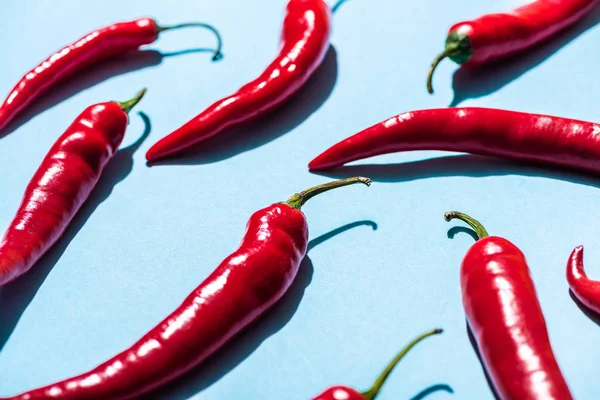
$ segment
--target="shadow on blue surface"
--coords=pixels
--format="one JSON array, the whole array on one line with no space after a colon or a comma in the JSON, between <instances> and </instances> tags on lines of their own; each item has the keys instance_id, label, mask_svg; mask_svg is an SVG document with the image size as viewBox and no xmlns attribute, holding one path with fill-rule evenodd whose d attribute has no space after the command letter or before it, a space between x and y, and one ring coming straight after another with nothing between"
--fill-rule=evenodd
<instances>
[{"instance_id":1,"label":"shadow on blue surface","mask_svg":"<svg viewBox=\"0 0 600 400\"><path fill-rule=\"evenodd\" d=\"M479 240L479 239L475 231L466 227L456 226L449 229L447 235L449 239L453 239L458 233L463 233L467 234L472 237L475 241Z\"/></svg>"},{"instance_id":2,"label":"shadow on blue surface","mask_svg":"<svg viewBox=\"0 0 600 400\"><path fill-rule=\"evenodd\" d=\"M140 112L145 124L145 131L133 144L118 151L106 167L99 181L88 199L80 209L61 238L48 252L27 274L6 286L0 289L0 351L4 347L23 313L52 269L57 263L72 240L78 233L99 205L109 197L115 186L129 175L133 168L133 156L150 133L151 127L149 118L144 114Z\"/></svg>"},{"instance_id":3,"label":"shadow on blue surface","mask_svg":"<svg viewBox=\"0 0 600 400\"><path fill-rule=\"evenodd\" d=\"M461 176L472 177L480 177L514 175L550 178L595 187L600 187L600 179L575 172L560 171L536 166L528 163L497 158L472 155L454 155L397 164L367 164L346 166L328 171L317 172L320 175L337 178L360 175L368 177L377 182L404 182L432 178Z\"/></svg>"},{"instance_id":4,"label":"shadow on blue surface","mask_svg":"<svg viewBox=\"0 0 600 400\"><path fill-rule=\"evenodd\" d=\"M169 53L163 53L153 50L143 50L131 52L119 58L114 58L100 63L96 66L74 77L63 82L29 106L4 130L0 134L0 138L4 137L13 132L36 116L59 104L75 95L109 79L146 68L160 65L165 58L194 53L214 53L213 49L198 48ZM107 101L120 99L104 99Z\"/></svg>"},{"instance_id":5,"label":"shadow on blue surface","mask_svg":"<svg viewBox=\"0 0 600 400\"><path fill-rule=\"evenodd\" d=\"M569 288L569 294L571 298L573 301L583 314L587 317L593 322L599 326L600 326L600 314L597 313L590 309L582 303L577 298L571 290Z\"/></svg>"},{"instance_id":6,"label":"shadow on blue surface","mask_svg":"<svg viewBox=\"0 0 600 400\"><path fill-rule=\"evenodd\" d=\"M444 391L450 394L454 394L454 391L450 385L446 384L435 384L423 390L416 395L411 398L410 400L422 400L431 395L437 392Z\"/></svg>"},{"instance_id":7,"label":"shadow on blue surface","mask_svg":"<svg viewBox=\"0 0 600 400\"><path fill-rule=\"evenodd\" d=\"M335 14L343 4L347 2L349 0L338 0L331 8L332 14Z\"/></svg>"},{"instance_id":8,"label":"shadow on blue surface","mask_svg":"<svg viewBox=\"0 0 600 400\"><path fill-rule=\"evenodd\" d=\"M335 48L330 46L322 63L305 85L284 104L258 121L238 126L224 132L216 137L191 148L175 158L157 162L150 164L153 166L170 165L198 165L218 162L264 145L293 130L320 108L330 96L336 84L338 72L337 55Z\"/></svg>"},{"instance_id":9,"label":"shadow on blue surface","mask_svg":"<svg viewBox=\"0 0 600 400\"><path fill-rule=\"evenodd\" d=\"M476 68L460 68L454 73L452 86L454 91L454 98L449 106L456 106L468 99L486 96L500 89L518 78L528 71L538 66L583 33L600 22L600 7L596 7L592 12L581 21L558 35L555 39L547 41L535 49L530 51L525 54L508 59L486 67Z\"/></svg>"},{"instance_id":10,"label":"shadow on blue surface","mask_svg":"<svg viewBox=\"0 0 600 400\"><path fill-rule=\"evenodd\" d=\"M218 381L251 355L267 339L279 331L290 321L297 310L306 290L312 280L314 269L312 261L306 256L300 266L297 276L286 294L275 306L204 363L182 377L142 398L147 400L164 399L174 400L187 399L202 391ZM355 222L342 226L310 241L308 245L308 251L318 245L348 230L361 226L370 226L373 230L377 230L377 223L366 220Z\"/></svg>"}]
</instances>

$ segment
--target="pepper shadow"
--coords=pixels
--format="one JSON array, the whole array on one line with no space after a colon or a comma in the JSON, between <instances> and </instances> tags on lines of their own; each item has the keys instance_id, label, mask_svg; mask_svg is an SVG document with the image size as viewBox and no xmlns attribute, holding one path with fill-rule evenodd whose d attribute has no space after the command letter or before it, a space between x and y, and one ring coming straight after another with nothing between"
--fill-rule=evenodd
<instances>
[{"instance_id":1,"label":"pepper shadow","mask_svg":"<svg viewBox=\"0 0 600 400\"><path fill-rule=\"evenodd\" d=\"M125 148L119 150L105 168L99 181L87 200L80 209L61 238L55 244L34 266L28 273L11 283L0 288L0 352L9 339L23 313L30 303L52 269L58 262L70 243L101 203L108 198L117 184L123 180L131 173L134 164L133 157L143 142L150 135L151 127L149 118L144 114L140 112L145 124L145 131L136 142Z\"/></svg>"},{"instance_id":2,"label":"pepper shadow","mask_svg":"<svg viewBox=\"0 0 600 400\"><path fill-rule=\"evenodd\" d=\"M539 167L529 163L467 154L468 155L454 155L396 164L367 164L346 166L328 171L321 171L316 173L327 177L369 176L373 181L390 183L403 182L433 178L460 176L469 177L482 177L516 175L534 177L544 177L594 187L600 187L600 181L595 177L572 171L561 171Z\"/></svg>"},{"instance_id":3,"label":"pepper shadow","mask_svg":"<svg viewBox=\"0 0 600 400\"><path fill-rule=\"evenodd\" d=\"M219 162L262 146L293 130L303 122L322 106L332 93L336 83L338 74L337 54L334 47L330 46L322 63L305 85L284 104L258 120L229 129L215 137L190 148L179 155L175 158L162 160L148 164L149 166L172 165L199 165Z\"/></svg>"},{"instance_id":4,"label":"pepper shadow","mask_svg":"<svg viewBox=\"0 0 600 400\"><path fill-rule=\"evenodd\" d=\"M341 6L349 0L339 0L331 7L331 11L333 15L334 14L338 11Z\"/></svg>"},{"instance_id":5,"label":"pepper shadow","mask_svg":"<svg viewBox=\"0 0 600 400\"><path fill-rule=\"evenodd\" d=\"M478 241L479 239L476 232L473 230L469 228L459 226L455 226L455 227L450 228L447 233L447 235L449 239L453 239L458 233L463 233L467 234L472 237L474 241Z\"/></svg>"},{"instance_id":6,"label":"pepper shadow","mask_svg":"<svg viewBox=\"0 0 600 400\"><path fill-rule=\"evenodd\" d=\"M491 391L493 396L494 396L495 400L502 400L498 394L494 385L486 369L483 361L475 338L467 321L466 323L466 328L469 340L476 354L481 366L485 376L486 380Z\"/></svg>"},{"instance_id":7,"label":"pepper shadow","mask_svg":"<svg viewBox=\"0 0 600 400\"><path fill-rule=\"evenodd\" d=\"M279 302L270 310L238 335L224 347L218 351L205 362L183 376L142 398L148 400L162 399L177 400L188 399L209 387L225 376L257 350L264 341L281 330L292 318L296 312L307 288L311 283L314 271L313 262L306 255L301 264L297 275L289 289ZM351 229L361 226L370 226L374 231L377 227L377 223L366 220L351 223L338 228L314 239L309 242L307 251L328 240Z\"/></svg>"},{"instance_id":8,"label":"pepper shadow","mask_svg":"<svg viewBox=\"0 0 600 400\"><path fill-rule=\"evenodd\" d=\"M599 326L600 326L600 314L599 314L585 306L574 294L570 288L569 290L569 294L571 298L576 305L586 317L587 317L593 322Z\"/></svg>"},{"instance_id":9,"label":"pepper shadow","mask_svg":"<svg viewBox=\"0 0 600 400\"><path fill-rule=\"evenodd\" d=\"M163 53L153 50L139 50L128 53L121 57L109 59L58 84L31 104L10 123L0 134L1 139L18 129L36 116L59 104L75 95L112 78L151 67L155 67L161 64L165 58L195 53L214 53L213 49L198 48L169 53Z\"/></svg>"},{"instance_id":10,"label":"pepper shadow","mask_svg":"<svg viewBox=\"0 0 600 400\"><path fill-rule=\"evenodd\" d=\"M454 394L454 391L450 385L446 384L435 384L423 390L411 398L410 400L422 400L431 395L437 392L444 391L450 394Z\"/></svg>"},{"instance_id":11,"label":"pepper shadow","mask_svg":"<svg viewBox=\"0 0 600 400\"><path fill-rule=\"evenodd\" d=\"M534 49L523 54L486 66L473 68L461 67L454 73L452 85L454 93L454 98L449 106L454 107L466 100L486 96L497 91L518 78L528 71L535 68L586 31L590 29L600 22L600 7L597 6L584 18L552 39L541 44Z\"/></svg>"}]
</instances>

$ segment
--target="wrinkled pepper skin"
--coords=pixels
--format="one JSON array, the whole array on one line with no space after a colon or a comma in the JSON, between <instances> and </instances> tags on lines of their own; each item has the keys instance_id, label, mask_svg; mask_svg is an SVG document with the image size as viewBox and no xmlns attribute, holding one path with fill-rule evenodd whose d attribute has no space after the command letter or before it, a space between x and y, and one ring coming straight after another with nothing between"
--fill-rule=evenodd
<instances>
[{"instance_id":1,"label":"wrinkled pepper skin","mask_svg":"<svg viewBox=\"0 0 600 400\"><path fill-rule=\"evenodd\" d=\"M121 103L113 102L95 104L83 111L54 144L34 174L25 191L23 198L14 218L5 233L0 243L0 286L5 284L26 273L53 245L62 235L77 212L89 196L101 176L103 169L118 149L123 139L128 121L128 116Z\"/></svg>"},{"instance_id":2,"label":"wrinkled pepper skin","mask_svg":"<svg viewBox=\"0 0 600 400\"><path fill-rule=\"evenodd\" d=\"M254 213L247 223L246 232L238 249L222 261L218 267L189 295L177 309L130 347L86 373L3 400L37 400L46 399L75 400L118 400L131 399L149 392L183 374L201 363L274 305L285 293L296 276L301 262L307 252L308 228L306 218L299 208L311 197L330 189L356 183L370 185L371 181L366 178L357 177L323 184L292 196L288 201L271 205Z\"/></svg>"},{"instance_id":3,"label":"wrinkled pepper skin","mask_svg":"<svg viewBox=\"0 0 600 400\"><path fill-rule=\"evenodd\" d=\"M92 31L83 37L59 50L24 75L11 91L0 107L0 132L21 112L34 101L53 88L60 82L69 78L97 63L134 50L143 45L151 43L157 39L159 31L155 21L149 18L143 18L135 20L117 23Z\"/></svg>"},{"instance_id":4,"label":"wrinkled pepper skin","mask_svg":"<svg viewBox=\"0 0 600 400\"><path fill-rule=\"evenodd\" d=\"M501 399L506 400L572 400L572 396L553 353L544 317L529 270L525 257L515 245L503 238L491 236L477 241L466 254L461 266L460 277L463 303L468 323L475 339L485 366Z\"/></svg>"},{"instance_id":5,"label":"wrinkled pepper skin","mask_svg":"<svg viewBox=\"0 0 600 400\"><path fill-rule=\"evenodd\" d=\"M148 150L146 158L150 162L174 156L189 148L207 140L234 126L259 118L283 103L304 85L322 62L329 47L329 39L331 31L331 10L324 0L290 0L287 6L281 36L281 43L278 55L259 77L240 88L236 93L218 101L181 127L159 141Z\"/></svg>"},{"instance_id":6,"label":"wrinkled pepper skin","mask_svg":"<svg viewBox=\"0 0 600 400\"><path fill-rule=\"evenodd\" d=\"M309 170L324 170L341 166L350 162L382 154L419 150L437 150L469 153L532 162L538 164L572 169L596 174L600 173L600 124L566 118L496 109L469 107L421 110L403 113L388 119L364 130L332 146L309 163Z\"/></svg>"}]
</instances>

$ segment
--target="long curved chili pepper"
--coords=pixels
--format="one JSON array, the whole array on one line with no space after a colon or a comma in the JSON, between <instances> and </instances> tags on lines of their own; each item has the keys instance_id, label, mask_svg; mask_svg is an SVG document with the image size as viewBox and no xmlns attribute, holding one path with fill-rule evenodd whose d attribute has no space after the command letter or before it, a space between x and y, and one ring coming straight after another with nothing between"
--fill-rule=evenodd
<instances>
[{"instance_id":1,"label":"long curved chili pepper","mask_svg":"<svg viewBox=\"0 0 600 400\"><path fill-rule=\"evenodd\" d=\"M236 93L218 101L188 122L152 146L146 154L146 158L150 162L172 156L217 135L226 129L257 118L274 109L300 89L322 62L328 49L331 29L331 10L324 0L290 0L286 8L286 13L282 28L280 49L277 56L258 78L241 87Z\"/></svg>"},{"instance_id":2,"label":"long curved chili pepper","mask_svg":"<svg viewBox=\"0 0 600 400\"><path fill-rule=\"evenodd\" d=\"M600 281L593 280L589 279L584 269L583 260L583 246L579 246L574 249L569 258L566 273L567 280L571 290L577 299L587 307L597 313L600 313Z\"/></svg>"},{"instance_id":3,"label":"long curved chili pepper","mask_svg":"<svg viewBox=\"0 0 600 400\"><path fill-rule=\"evenodd\" d=\"M122 103L116 102L99 103L86 108L56 141L34 174L25 191L23 198L14 218L5 233L0 243L0 287L24 274L48 251L64 232L79 209L86 200L99 179L105 166L116 152L124 136L128 120L128 113L141 99L145 93L145 88L131 100Z\"/></svg>"},{"instance_id":4,"label":"long curved chili pepper","mask_svg":"<svg viewBox=\"0 0 600 400\"><path fill-rule=\"evenodd\" d=\"M445 50L435 58L429 70L427 81L427 88L429 93L433 93L432 80L434 71L438 64L446 57L459 64L471 67L475 67L509 57L525 51L550 38L580 20L598 5L599 0L537 0L507 13L487 14L473 20L460 22L450 28L446 39Z\"/></svg>"},{"instance_id":5,"label":"long curved chili pepper","mask_svg":"<svg viewBox=\"0 0 600 400\"><path fill-rule=\"evenodd\" d=\"M213 60L219 59L221 52L221 38L217 30L211 26L203 23L188 23L171 26L160 26L151 18L141 18L131 21L115 23L88 33L77 41L62 48L24 75L11 91L0 107L0 132L4 129L12 120L30 104L59 83L75 75L85 69L99 62L116 57L137 49L141 46L154 42L160 33L169 30L190 27L200 27L209 29L217 36L218 44Z\"/></svg>"},{"instance_id":6,"label":"long curved chili pepper","mask_svg":"<svg viewBox=\"0 0 600 400\"><path fill-rule=\"evenodd\" d=\"M440 334L444 331L441 329L434 329L423 334L413 340L404 349L403 348L378 377L373 384L367 391L359 392L351 387L340 385L334 386L329 388L322 393L312 399L313 400L374 400L379 393L385 382L392 371L402 358L418 343L428 337L436 334Z\"/></svg>"},{"instance_id":7,"label":"long curved chili pepper","mask_svg":"<svg viewBox=\"0 0 600 400\"><path fill-rule=\"evenodd\" d=\"M463 304L468 324L477 343L481 358L501 400L569 400L573 398L553 353L544 317L524 254L512 243L506 239L495 236L489 236L484 227L476 220L465 214L453 211L445 214L446 222L456 218L464 221L476 232L479 239L468 251L461 264L460 277Z\"/></svg>"},{"instance_id":8,"label":"long curved chili pepper","mask_svg":"<svg viewBox=\"0 0 600 400\"><path fill-rule=\"evenodd\" d=\"M480 155L501 157L575 169L600 174L600 124L544 115L532 114L504 110L481 108L445 108L407 112L391 118L364 130L336 144L321 154L309 163L310 170L323 170L343 165L349 162L381 154L417 150L439 150L471 153Z\"/></svg>"},{"instance_id":9,"label":"long curved chili pepper","mask_svg":"<svg viewBox=\"0 0 600 400\"><path fill-rule=\"evenodd\" d=\"M306 218L300 210L303 204L314 196L329 190L357 183L371 185L368 178L356 177L323 184L293 195L285 202L277 203L255 212L248 221L246 233L239 248L222 262L207 279L198 286L175 311L132 346L94 369L81 375L9 398L13 400L65 399L114 400L129 399L151 390L173 379L199 364L224 345L235 335L268 310L284 295L294 279L300 264L307 251L308 229Z\"/></svg>"}]
</instances>

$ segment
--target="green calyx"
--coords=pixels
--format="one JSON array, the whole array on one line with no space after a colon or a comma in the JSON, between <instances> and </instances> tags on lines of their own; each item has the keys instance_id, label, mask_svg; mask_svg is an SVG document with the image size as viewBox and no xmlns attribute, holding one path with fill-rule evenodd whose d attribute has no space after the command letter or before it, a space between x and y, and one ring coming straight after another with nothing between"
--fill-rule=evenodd
<instances>
[{"instance_id":1,"label":"green calyx","mask_svg":"<svg viewBox=\"0 0 600 400\"><path fill-rule=\"evenodd\" d=\"M473 53L469 37L465 34L461 34L453 30L448 36L446 40L445 49L446 56L456 63L460 64L464 64L469 60Z\"/></svg>"},{"instance_id":2,"label":"green calyx","mask_svg":"<svg viewBox=\"0 0 600 400\"><path fill-rule=\"evenodd\" d=\"M434 72L439 63L445 58L449 58L453 61L459 64L464 64L471 58L473 51L469 37L465 34L461 34L455 31L451 31L447 37L444 51L435 58L429 69L427 77L427 89L430 94L433 94L433 90L432 81Z\"/></svg>"}]
</instances>

